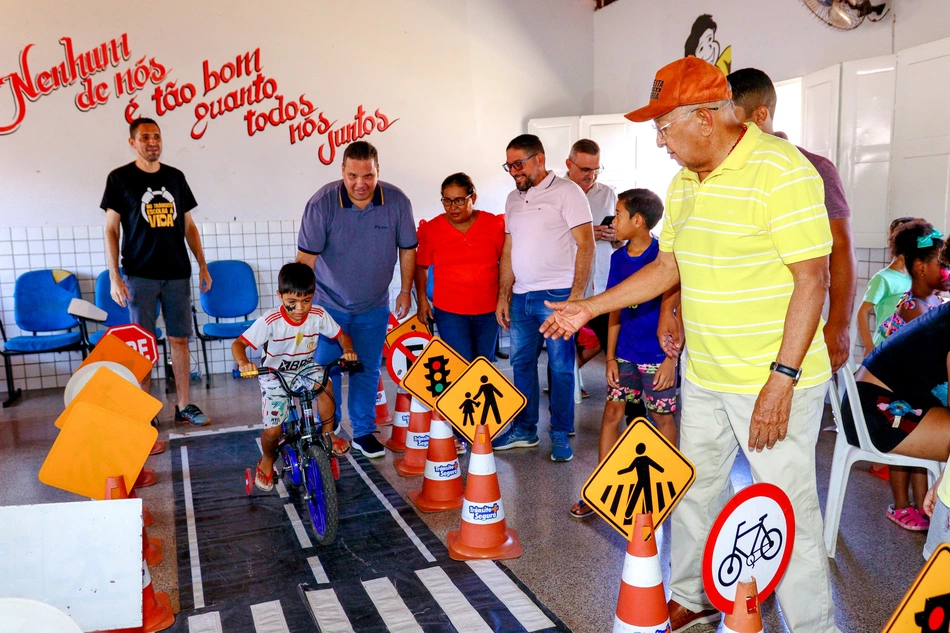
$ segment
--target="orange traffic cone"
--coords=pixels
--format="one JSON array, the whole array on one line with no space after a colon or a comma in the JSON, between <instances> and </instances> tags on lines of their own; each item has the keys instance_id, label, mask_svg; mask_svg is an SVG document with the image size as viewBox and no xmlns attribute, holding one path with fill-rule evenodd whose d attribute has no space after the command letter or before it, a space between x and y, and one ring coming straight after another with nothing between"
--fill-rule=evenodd
<instances>
[{"instance_id":1,"label":"orange traffic cone","mask_svg":"<svg viewBox=\"0 0 950 633\"><path fill-rule=\"evenodd\" d=\"M156 440L149 454L150 455L157 455L163 453L167 450L167 442L160 440Z\"/></svg>"},{"instance_id":2,"label":"orange traffic cone","mask_svg":"<svg viewBox=\"0 0 950 633\"><path fill-rule=\"evenodd\" d=\"M662 578L656 543L656 538L651 513L636 515L633 537L627 548L623 567L622 578L613 630L616 633L624 633L636 631L668 631L670 624L667 603Z\"/></svg>"},{"instance_id":3,"label":"orange traffic cone","mask_svg":"<svg viewBox=\"0 0 950 633\"><path fill-rule=\"evenodd\" d=\"M411 491L408 496L410 501L422 512L436 512L461 508L463 500L463 489L454 437L450 426L438 412L432 411L428 446L426 458L423 484L421 491Z\"/></svg>"},{"instance_id":4,"label":"orange traffic cone","mask_svg":"<svg viewBox=\"0 0 950 633\"><path fill-rule=\"evenodd\" d=\"M382 376L380 375L376 400L376 419L375 421L376 425L381 426L392 424L393 420L393 416L388 407L386 395L382 380Z\"/></svg>"},{"instance_id":5,"label":"orange traffic cone","mask_svg":"<svg viewBox=\"0 0 950 633\"><path fill-rule=\"evenodd\" d=\"M763 629L756 582L753 576L750 582L739 581L737 585L733 613L725 615L722 629L722 633L762 633Z\"/></svg>"},{"instance_id":6,"label":"orange traffic cone","mask_svg":"<svg viewBox=\"0 0 950 633\"><path fill-rule=\"evenodd\" d=\"M409 424L410 414L410 404L411 398L408 393L398 387L395 406L395 416L393 420L391 436L385 443L386 448L394 452L404 452L406 449L406 437Z\"/></svg>"},{"instance_id":7,"label":"orange traffic cone","mask_svg":"<svg viewBox=\"0 0 950 633\"><path fill-rule=\"evenodd\" d=\"M448 532L447 543L450 557L455 560L484 559L510 559L522 556L522 549L516 532L506 527L504 508L502 502L488 427L483 425L478 427L470 458L468 479L463 501L460 530Z\"/></svg>"},{"instance_id":8,"label":"orange traffic cone","mask_svg":"<svg viewBox=\"0 0 950 633\"><path fill-rule=\"evenodd\" d=\"M403 457L395 459L393 465L399 475L406 477L411 477L423 475L425 471L431 416L430 410L421 402L412 397L410 408L410 417L409 426L406 436L406 449Z\"/></svg>"},{"instance_id":9,"label":"orange traffic cone","mask_svg":"<svg viewBox=\"0 0 950 633\"><path fill-rule=\"evenodd\" d=\"M154 591L147 563L143 562L142 570L143 578L143 624L142 629L143 633L152 633L166 629L172 626L175 621L175 616L171 606L169 597L167 593Z\"/></svg>"},{"instance_id":10,"label":"orange traffic cone","mask_svg":"<svg viewBox=\"0 0 950 633\"><path fill-rule=\"evenodd\" d=\"M153 470L144 466L139 475L133 484L133 489L151 486L158 482Z\"/></svg>"}]
</instances>

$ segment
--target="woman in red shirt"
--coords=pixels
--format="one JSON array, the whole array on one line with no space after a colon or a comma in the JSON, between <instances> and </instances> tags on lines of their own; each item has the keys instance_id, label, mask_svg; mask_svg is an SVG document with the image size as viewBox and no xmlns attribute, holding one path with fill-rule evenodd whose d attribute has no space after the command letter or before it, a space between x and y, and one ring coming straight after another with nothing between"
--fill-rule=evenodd
<instances>
[{"instance_id":1,"label":"woman in red shirt","mask_svg":"<svg viewBox=\"0 0 950 633\"><path fill-rule=\"evenodd\" d=\"M418 318L436 322L439 336L468 361L482 355L494 362L498 331L495 313L498 291L499 261L504 241L504 218L475 208L477 194L471 178L463 173L455 173L446 178L441 185L442 203L446 213L429 221L421 221L419 225L416 276ZM434 278L433 307L429 304L426 291L428 273Z\"/></svg>"}]
</instances>

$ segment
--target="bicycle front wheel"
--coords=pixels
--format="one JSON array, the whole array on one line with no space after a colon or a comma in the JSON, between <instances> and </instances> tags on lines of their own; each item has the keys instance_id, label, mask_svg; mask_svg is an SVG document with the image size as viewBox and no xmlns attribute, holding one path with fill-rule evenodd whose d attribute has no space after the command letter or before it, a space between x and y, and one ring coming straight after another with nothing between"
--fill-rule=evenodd
<instances>
[{"instance_id":1,"label":"bicycle front wheel","mask_svg":"<svg viewBox=\"0 0 950 633\"><path fill-rule=\"evenodd\" d=\"M304 478L308 508L318 544L330 544L335 540L338 526L338 516L337 497L335 484L328 455L318 444L307 449L307 459L304 468Z\"/></svg>"}]
</instances>

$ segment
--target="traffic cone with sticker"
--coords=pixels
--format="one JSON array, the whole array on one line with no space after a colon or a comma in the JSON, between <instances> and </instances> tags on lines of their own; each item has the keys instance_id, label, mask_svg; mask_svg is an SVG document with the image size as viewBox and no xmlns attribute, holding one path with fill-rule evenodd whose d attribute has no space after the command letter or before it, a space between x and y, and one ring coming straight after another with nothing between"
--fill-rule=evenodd
<instances>
[{"instance_id":1,"label":"traffic cone with sticker","mask_svg":"<svg viewBox=\"0 0 950 633\"><path fill-rule=\"evenodd\" d=\"M522 555L522 548L516 532L507 528L488 427L481 424L477 429L470 457L468 478L463 501L460 530L448 532L447 543L450 557L455 560L488 559L496 560L517 558Z\"/></svg>"},{"instance_id":2,"label":"traffic cone with sticker","mask_svg":"<svg viewBox=\"0 0 950 633\"><path fill-rule=\"evenodd\" d=\"M391 436L385 443L386 448L394 452L403 453L406 449L406 439L410 416L410 404L411 398L408 393L398 387L395 406L395 414L392 426Z\"/></svg>"},{"instance_id":3,"label":"traffic cone with sticker","mask_svg":"<svg viewBox=\"0 0 950 633\"><path fill-rule=\"evenodd\" d=\"M437 512L462 508L463 488L460 473L460 467L453 433L451 427L437 411L432 411L422 490L409 492L409 500L422 512Z\"/></svg>"},{"instance_id":4,"label":"traffic cone with sticker","mask_svg":"<svg viewBox=\"0 0 950 633\"><path fill-rule=\"evenodd\" d=\"M409 426L406 435L406 448L403 456L395 459L393 464L398 474L404 477L413 477L423 475L425 471L426 459L429 437L429 430L431 418L431 412L424 404L416 399L411 398Z\"/></svg>"},{"instance_id":5,"label":"traffic cone with sticker","mask_svg":"<svg viewBox=\"0 0 950 633\"><path fill-rule=\"evenodd\" d=\"M637 514L632 538L627 548L623 567L621 584L613 630L614 633L637 633L643 631L669 631L670 624L667 603L662 578L653 523L652 514Z\"/></svg>"},{"instance_id":6,"label":"traffic cone with sticker","mask_svg":"<svg viewBox=\"0 0 950 633\"><path fill-rule=\"evenodd\" d=\"M144 466L133 484L133 489L151 486L158 482L153 470Z\"/></svg>"},{"instance_id":7,"label":"traffic cone with sticker","mask_svg":"<svg viewBox=\"0 0 950 633\"><path fill-rule=\"evenodd\" d=\"M379 426L383 426L391 424L393 421L393 416L388 408L386 395L381 374L380 376L376 401L376 410L375 408L376 418L375 423Z\"/></svg>"},{"instance_id":8,"label":"traffic cone with sticker","mask_svg":"<svg viewBox=\"0 0 950 633\"><path fill-rule=\"evenodd\" d=\"M763 628L756 582L753 576L750 582L738 581L736 588L736 595L732 614L726 614L723 624L722 633L762 633Z\"/></svg>"},{"instance_id":9,"label":"traffic cone with sticker","mask_svg":"<svg viewBox=\"0 0 950 633\"><path fill-rule=\"evenodd\" d=\"M170 603L170 599L167 593L154 591L148 566L143 559L142 571L143 577L143 624L142 629L143 633L152 633L166 629L172 626L175 621L175 616Z\"/></svg>"}]
</instances>

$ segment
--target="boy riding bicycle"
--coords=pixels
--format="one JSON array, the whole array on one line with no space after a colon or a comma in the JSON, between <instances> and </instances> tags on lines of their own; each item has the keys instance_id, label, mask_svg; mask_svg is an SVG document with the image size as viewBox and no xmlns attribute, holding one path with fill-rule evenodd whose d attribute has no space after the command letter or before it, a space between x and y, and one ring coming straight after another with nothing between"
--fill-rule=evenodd
<instances>
[{"instance_id":1,"label":"boy riding bicycle","mask_svg":"<svg viewBox=\"0 0 950 633\"><path fill-rule=\"evenodd\" d=\"M256 366L248 360L246 352L248 347L255 349L263 347L261 365L279 370L295 389L311 389L323 379L323 368L314 362L313 355L320 335L338 340L343 349L343 359L350 361L357 359L350 338L324 309L313 304L316 283L313 270L307 265L295 262L284 265L279 272L277 293L282 305L257 319L245 333L232 344L232 354L241 373L255 372ZM256 468L255 486L262 491L270 491L274 488L273 469L283 423L289 419L289 409L293 404L275 375L260 375L264 431L261 438L263 456ZM335 403L333 399L332 384L328 383L317 399L317 411L323 426L323 433L330 435L334 454L342 457L350 448L350 444L333 433Z\"/></svg>"}]
</instances>

